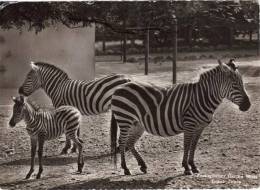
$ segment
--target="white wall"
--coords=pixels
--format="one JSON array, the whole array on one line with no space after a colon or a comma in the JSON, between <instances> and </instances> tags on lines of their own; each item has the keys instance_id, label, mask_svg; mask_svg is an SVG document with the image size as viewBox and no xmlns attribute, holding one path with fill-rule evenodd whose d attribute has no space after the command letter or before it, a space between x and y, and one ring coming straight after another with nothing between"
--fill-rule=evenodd
<instances>
[{"instance_id":1,"label":"white wall","mask_svg":"<svg viewBox=\"0 0 260 190\"><path fill-rule=\"evenodd\" d=\"M48 28L37 34L33 31L29 33L25 28L20 35L18 30L0 30L0 87L17 87L21 84L30 68L29 65L30 61L45 61L56 65L66 71L73 78L78 79L89 80L94 78L94 51L95 29L94 24L93 27L70 29L62 25Z\"/></svg>"},{"instance_id":2,"label":"white wall","mask_svg":"<svg viewBox=\"0 0 260 190\"><path fill-rule=\"evenodd\" d=\"M34 31L28 32L26 28L23 29L22 33L15 29L5 30L0 29L0 88L16 88L21 85L30 69L29 61L42 61L54 64L61 68L66 72L74 79L91 80L94 78L95 74L94 56L95 34L95 26L83 28L70 29L61 24L54 27L50 27L37 34ZM48 99L41 90L33 96L33 99L40 100L48 100ZM17 94L11 94L14 96Z\"/></svg>"}]
</instances>

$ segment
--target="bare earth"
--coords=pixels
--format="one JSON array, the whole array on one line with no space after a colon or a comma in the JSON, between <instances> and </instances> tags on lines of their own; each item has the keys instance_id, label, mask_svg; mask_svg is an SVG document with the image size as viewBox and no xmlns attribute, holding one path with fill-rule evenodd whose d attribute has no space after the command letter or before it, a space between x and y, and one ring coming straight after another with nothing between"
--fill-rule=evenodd
<instances>
[{"instance_id":1,"label":"bare earth","mask_svg":"<svg viewBox=\"0 0 260 190\"><path fill-rule=\"evenodd\" d=\"M183 151L183 135L167 138L156 137L145 133L139 142L137 147L148 165L148 174L142 174L133 156L127 154L127 164L133 176L124 176L119 163L115 171L109 154L110 150L109 133L110 112L95 116L84 117L81 129L84 142L85 167L83 174L75 174L77 154L59 155L64 142L60 139L47 142L45 148L44 170L41 179L36 180L34 175L28 180L23 180L30 167L30 142L23 122L13 129L9 128L8 123L11 115L12 103L9 97L16 94L16 89L1 89L0 114L0 189L65 189L118 188L251 188L260 186L260 95L260 60L254 59L240 60L240 69L244 76L245 85L253 105L248 112L240 112L237 107L228 101L224 101L215 113L214 121L205 129L200 140L195 158L198 166L201 170L200 174L189 176L182 176L183 170L181 166ZM113 72L128 73L134 80L149 82L162 86L171 85L171 70L170 63L164 63L160 65L152 65L150 69L152 73L148 76L142 76L143 65L134 64L104 63L97 63L97 75L99 76ZM204 61L184 62L178 62L178 82L189 82L196 81L200 73L217 65L216 60L202 60ZM39 168L36 163L35 174Z\"/></svg>"}]
</instances>

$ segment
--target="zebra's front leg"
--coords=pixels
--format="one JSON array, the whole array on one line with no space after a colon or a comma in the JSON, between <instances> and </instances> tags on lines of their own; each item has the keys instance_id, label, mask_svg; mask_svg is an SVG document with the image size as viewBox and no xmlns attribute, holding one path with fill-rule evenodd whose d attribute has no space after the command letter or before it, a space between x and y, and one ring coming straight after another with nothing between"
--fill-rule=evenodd
<instances>
[{"instance_id":1,"label":"zebra's front leg","mask_svg":"<svg viewBox=\"0 0 260 190\"><path fill-rule=\"evenodd\" d=\"M26 174L26 179L28 179L32 176L31 175L34 171L35 157L37 146L37 140L38 139L34 138L29 139L31 140L31 167L27 175Z\"/></svg>"},{"instance_id":2,"label":"zebra's front leg","mask_svg":"<svg viewBox=\"0 0 260 190\"><path fill-rule=\"evenodd\" d=\"M200 129L194 133L192 140L191 147L190 151L189 158L188 162L191 167L193 173L199 173L199 171L196 166L194 162L194 158L195 152L197 145L199 139L203 130L203 128Z\"/></svg>"},{"instance_id":3,"label":"zebra's front leg","mask_svg":"<svg viewBox=\"0 0 260 190\"><path fill-rule=\"evenodd\" d=\"M84 165L84 160L82 152L83 150L83 141L78 137L72 137L72 140L75 145L76 143L76 145L78 149L78 158L77 162L78 166L78 172L81 173L82 173L82 172Z\"/></svg>"},{"instance_id":4,"label":"zebra's front leg","mask_svg":"<svg viewBox=\"0 0 260 190\"><path fill-rule=\"evenodd\" d=\"M184 174L186 175L190 175L192 174L189 167L188 160L190 148L191 147L192 137L193 136L192 132L186 132L185 130L184 135L184 153L183 158L182 165L184 168L185 169Z\"/></svg>"},{"instance_id":5,"label":"zebra's front leg","mask_svg":"<svg viewBox=\"0 0 260 190\"><path fill-rule=\"evenodd\" d=\"M43 149L44 143L45 139L44 141L44 136L39 136L38 141L38 145L39 143L38 148L38 153L39 165L39 169L38 173L36 177L36 179L40 179L41 175L43 171L42 159L43 155Z\"/></svg>"}]
</instances>

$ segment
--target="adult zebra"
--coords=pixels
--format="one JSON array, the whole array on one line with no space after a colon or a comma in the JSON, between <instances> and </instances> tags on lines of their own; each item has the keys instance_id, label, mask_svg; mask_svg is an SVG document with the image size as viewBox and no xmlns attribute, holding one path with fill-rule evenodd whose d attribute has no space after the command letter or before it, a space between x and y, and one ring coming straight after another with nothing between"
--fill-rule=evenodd
<instances>
[{"instance_id":1,"label":"adult zebra","mask_svg":"<svg viewBox=\"0 0 260 190\"><path fill-rule=\"evenodd\" d=\"M226 65L219 62L218 66L202 74L198 82L194 83L178 84L166 89L154 86L131 82L123 85L114 92L111 103L112 116L111 123L111 153L114 154L114 164L116 164L116 149L117 129L120 128L119 144L119 148L121 155L121 166L124 170L125 175L130 175L130 172L126 165L125 158L125 147L129 148L140 166L140 170L145 173L147 172L147 167L141 156L136 150L134 146L137 141L145 131L152 134L164 137L171 136L184 132L184 154L182 164L185 170L184 174L188 175L199 172L194 162L194 156L197 143L203 130L212 120L214 112L223 99L226 98L239 106L240 111L247 111L251 104L248 96L244 88L242 77L236 68L234 60L230 60L230 62Z\"/></svg>"},{"instance_id":2,"label":"adult zebra","mask_svg":"<svg viewBox=\"0 0 260 190\"><path fill-rule=\"evenodd\" d=\"M22 85L19 89L19 94L26 96L30 95L38 89L42 88L51 99L53 104L56 108L62 105L69 105L78 108L82 115L93 115L102 113L107 111L110 107L111 98L114 91L119 85L129 82L130 80L123 75L114 74L97 79L89 82L85 81L74 80L70 78L66 73L57 67L48 63L38 62L35 63L31 62L31 69L27 75L26 79ZM70 148L70 141L66 139L66 144L61 153L62 154L66 154L68 149ZM71 152L75 152L76 145L74 146Z\"/></svg>"},{"instance_id":3,"label":"adult zebra","mask_svg":"<svg viewBox=\"0 0 260 190\"><path fill-rule=\"evenodd\" d=\"M18 97L13 97L14 104L13 109L13 113L9 123L10 126L13 127L22 120L24 120L26 124L26 128L27 132L30 136L31 142L31 167L27 175L26 174L26 179L30 178L31 175L34 171L34 163L37 146L38 143L38 149L39 169L38 173L36 177L38 179L40 178L43 170L42 161L44 141L54 139L65 133L66 137L74 142L77 146L79 150L78 157L78 172L81 173L84 165L84 161L82 153L83 144L82 146L83 141L77 136L77 132L80 126L81 116L80 112L74 107L70 106L62 106L52 111L47 110L45 111L37 108L35 105L28 101L24 100L23 96Z\"/></svg>"}]
</instances>

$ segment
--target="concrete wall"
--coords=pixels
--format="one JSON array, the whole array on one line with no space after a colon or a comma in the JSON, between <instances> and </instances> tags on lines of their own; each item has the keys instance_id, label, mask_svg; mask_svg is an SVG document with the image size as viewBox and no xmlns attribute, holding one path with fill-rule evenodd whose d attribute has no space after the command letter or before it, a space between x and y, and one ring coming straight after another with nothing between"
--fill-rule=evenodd
<instances>
[{"instance_id":1,"label":"concrete wall","mask_svg":"<svg viewBox=\"0 0 260 190\"><path fill-rule=\"evenodd\" d=\"M94 78L94 49L95 31L94 27L70 29L62 25L48 28L37 34L34 32L28 32L25 28L20 35L19 30L0 30L0 87L16 87L20 85L24 79L26 74L30 69L29 65L30 61L45 61L56 65L66 71L73 78L78 79L89 80Z\"/></svg>"},{"instance_id":2,"label":"concrete wall","mask_svg":"<svg viewBox=\"0 0 260 190\"><path fill-rule=\"evenodd\" d=\"M61 68L66 72L74 79L90 80L93 79L95 74L94 59L95 26L83 28L70 29L60 24L54 27L47 28L36 35L34 31L28 32L25 27L21 33L16 29L6 30L0 29L0 88L16 88L21 85L24 80L26 75L30 69L29 61L42 61L54 64ZM39 94L43 94L43 92L39 92L33 97L38 97ZM47 98L40 95L40 99L45 99Z\"/></svg>"}]
</instances>

